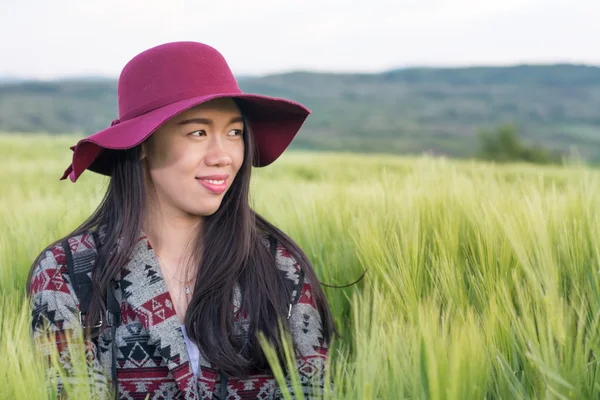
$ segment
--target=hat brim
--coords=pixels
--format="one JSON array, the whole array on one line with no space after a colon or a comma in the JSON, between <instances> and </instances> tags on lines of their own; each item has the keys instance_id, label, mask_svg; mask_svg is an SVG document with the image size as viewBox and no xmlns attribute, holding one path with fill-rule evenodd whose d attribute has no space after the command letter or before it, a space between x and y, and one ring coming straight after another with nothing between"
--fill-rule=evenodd
<instances>
[{"instance_id":1,"label":"hat brim","mask_svg":"<svg viewBox=\"0 0 600 400\"><path fill-rule=\"evenodd\" d=\"M267 166L276 160L290 144L311 112L308 108L296 102L280 98L237 92L239 93L225 93L196 97L179 101L151 111L134 118L116 124L79 141L72 149L74 153L71 164L64 173L61 180L69 177L74 183L86 169L110 177L113 164L110 150L124 150L132 148L142 143L167 121L178 114L203 103L220 98L231 98L239 100L242 109L252 129L256 151L253 166L258 167Z\"/></svg>"}]
</instances>

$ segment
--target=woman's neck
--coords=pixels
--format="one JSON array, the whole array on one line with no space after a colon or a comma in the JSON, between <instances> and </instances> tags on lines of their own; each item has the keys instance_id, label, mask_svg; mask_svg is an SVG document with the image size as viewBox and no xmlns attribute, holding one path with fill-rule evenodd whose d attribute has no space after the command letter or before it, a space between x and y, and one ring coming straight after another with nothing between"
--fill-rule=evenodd
<instances>
[{"instance_id":1,"label":"woman's neck","mask_svg":"<svg viewBox=\"0 0 600 400\"><path fill-rule=\"evenodd\" d=\"M154 251L162 259L167 261L172 265L182 265L187 264L193 254L192 250L197 238L199 229L202 229L202 220L200 217L194 218L187 216L175 216L162 213L151 213L144 224L144 231Z\"/></svg>"}]
</instances>

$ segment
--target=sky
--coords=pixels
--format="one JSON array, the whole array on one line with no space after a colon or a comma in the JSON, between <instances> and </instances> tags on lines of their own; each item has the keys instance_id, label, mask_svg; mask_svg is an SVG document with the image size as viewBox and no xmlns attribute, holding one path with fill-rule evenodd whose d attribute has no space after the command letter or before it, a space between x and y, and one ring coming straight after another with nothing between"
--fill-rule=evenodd
<instances>
[{"instance_id":1,"label":"sky","mask_svg":"<svg viewBox=\"0 0 600 400\"><path fill-rule=\"evenodd\" d=\"M300 70L332 72L376 72L412 66L451 66L537 64L564 62L600 65L600 22L600 0L225 0L221 1L189 0L0 0L0 76L16 76L25 78L50 79L93 75L117 78L126 62L141 51L162 43L181 40L199 41L213 46L224 55L236 75L262 75Z\"/></svg>"}]
</instances>

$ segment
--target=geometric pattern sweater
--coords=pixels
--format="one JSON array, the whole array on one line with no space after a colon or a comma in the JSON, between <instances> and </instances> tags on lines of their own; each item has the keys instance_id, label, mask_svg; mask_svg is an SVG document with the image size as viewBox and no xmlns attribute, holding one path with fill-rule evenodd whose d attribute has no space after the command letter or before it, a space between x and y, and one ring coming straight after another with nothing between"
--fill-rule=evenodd
<instances>
[{"instance_id":1,"label":"geometric pattern sweater","mask_svg":"<svg viewBox=\"0 0 600 400\"><path fill-rule=\"evenodd\" d=\"M183 334L155 254L146 236L142 233L128 262L122 270L117 291L121 312L121 322L113 339L117 345L117 385L120 399L161 399L212 400L219 399L221 374L200 355L198 374L194 375ZM32 333L34 340L50 334L58 347L62 367L67 371L73 371L65 338L71 330L81 326L78 315L79 303L67 270L66 259L62 246L58 245L47 250L35 267L31 283L32 313ZM299 299L292 308L289 323L296 350L297 371L305 398L311 399L314 388L323 388L324 372L328 349L323 337L322 324L312 293L310 282L305 279ZM112 347L106 340L107 328L96 341L84 340L88 372L94 398L110 398ZM227 378L226 399L279 399L283 397L272 374L258 374L241 379L233 377ZM277 267L294 288L299 284L299 265L283 246L277 245ZM91 261L96 251L92 234L83 234L69 239L71 252L87 252ZM243 333L249 322L241 318L236 321L236 332ZM241 299L235 295L233 312L237 311ZM288 375L285 381L293 398L292 383ZM38 341L41 351L47 355L52 349L46 348ZM46 373L55 374L49 366Z\"/></svg>"}]
</instances>

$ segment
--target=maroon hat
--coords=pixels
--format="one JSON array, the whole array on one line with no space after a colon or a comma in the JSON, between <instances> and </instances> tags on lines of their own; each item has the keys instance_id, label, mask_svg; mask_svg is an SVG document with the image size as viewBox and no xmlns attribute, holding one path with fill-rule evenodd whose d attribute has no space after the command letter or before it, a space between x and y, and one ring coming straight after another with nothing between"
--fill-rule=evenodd
<instances>
[{"instance_id":1,"label":"maroon hat","mask_svg":"<svg viewBox=\"0 0 600 400\"><path fill-rule=\"evenodd\" d=\"M127 63L121 73L118 83L118 97L119 119L114 120L110 127L81 140L72 148L74 152L72 162L60 180L69 178L74 182L87 169L110 177L112 164L109 150L123 150L138 146L170 118L195 106L213 99L228 97L239 100L253 132L257 154L253 166L260 167L268 165L277 159L289 145L310 113L303 105L289 100L242 92L225 59L217 50L205 44L194 42L172 42L151 48L139 54Z\"/></svg>"}]
</instances>

